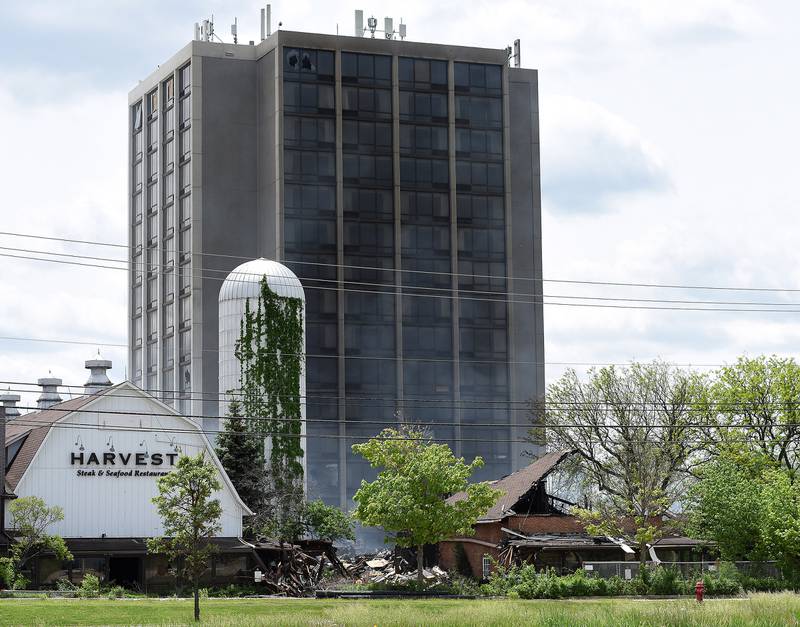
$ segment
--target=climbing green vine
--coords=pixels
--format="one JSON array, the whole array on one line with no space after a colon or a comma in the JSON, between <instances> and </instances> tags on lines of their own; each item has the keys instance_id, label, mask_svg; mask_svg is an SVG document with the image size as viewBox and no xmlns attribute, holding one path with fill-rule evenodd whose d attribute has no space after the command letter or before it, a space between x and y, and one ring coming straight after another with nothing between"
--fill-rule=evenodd
<instances>
[{"instance_id":1,"label":"climbing green vine","mask_svg":"<svg viewBox=\"0 0 800 627\"><path fill-rule=\"evenodd\" d=\"M271 290L263 276L255 311L247 300L235 353L241 365L240 382L241 413L245 418L248 431L272 434L261 442L262 458L267 466L263 488L262 512L263 516L262 532L281 539L293 537L297 523L297 513L303 501L303 452L301 440L302 424L300 382L303 365L303 304L301 299L280 296Z\"/></svg>"}]
</instances>

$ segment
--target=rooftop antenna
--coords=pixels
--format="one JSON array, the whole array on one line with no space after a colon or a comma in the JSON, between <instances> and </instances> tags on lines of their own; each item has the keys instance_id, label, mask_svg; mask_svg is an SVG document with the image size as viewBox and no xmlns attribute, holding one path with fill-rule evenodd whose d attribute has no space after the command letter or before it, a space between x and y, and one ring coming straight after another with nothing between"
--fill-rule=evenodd
<instances>
[{"instance_id":1,"label":"rooftop antenna","mask_svg":"<svg viewBox=\"0 0 800 627\"><path fill-rule=\"evenodd\" d=\"M506 47L506 51L508 60L510 66L513 60L513 67L519 68L521 66L520 39L516 39L513 43L513 48L510 46Z\"/></svg>"},{"instance_id":2,"label":"rooftop antenna","mask_svg":"<svg viewBox=\"0 0 800 627\"><path fill-rule=\"evenodd\" d=\"M355 10L354 33L355 37L364 37L367 30L369 30L371 38L375 38L375 32L382 32L387 40L391 40L398 36L402 41L407 37L407 25L403 23L401 17L398 30L394 30L394 23L393 18L387 17L384 18L384 30L378 29L378 21L374 16L368 17L366 29L364 26L363 10ZM338 24L337 26L337 35L338 33Z\"/></svg>"},{"instance_id":3,"label":"rooftop antenna","mask_svg":"<svg viewBox=\"0 0 800 627\"><path fill-rule=\"evenodd\" d=\"M235 17L234 22L231 26L231 34L233 37L233 43L236 44L238 43L238 18Z\"/></svg>"},{"instance_id":4,"label":"rooftop antenna","mask_svg":"<svg viewBox=\"0 0 800 627\"><path fill-rule=\"evenodd\" d=\"M364 35L363 14L363 10L355 10L355 31L354 33L356 37L363 37Z\"/></svg>"}]
</instances>

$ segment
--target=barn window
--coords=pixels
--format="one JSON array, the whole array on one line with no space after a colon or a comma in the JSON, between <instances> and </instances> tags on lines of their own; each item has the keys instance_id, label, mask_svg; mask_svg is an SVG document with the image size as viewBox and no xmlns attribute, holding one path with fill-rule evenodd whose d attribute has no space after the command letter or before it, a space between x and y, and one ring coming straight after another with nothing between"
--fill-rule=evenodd
<instances>
[{"instance_id":1,"label":"barn window","mask_svg":"<svg viewBox=\"0 0 800 627\"><path fill-rule=\"evenodd\" d=\"M482 561L482 579L488 579L490 574L491 562L491 558L488 554L484 554Z\"/></svg>"}]
</instances>

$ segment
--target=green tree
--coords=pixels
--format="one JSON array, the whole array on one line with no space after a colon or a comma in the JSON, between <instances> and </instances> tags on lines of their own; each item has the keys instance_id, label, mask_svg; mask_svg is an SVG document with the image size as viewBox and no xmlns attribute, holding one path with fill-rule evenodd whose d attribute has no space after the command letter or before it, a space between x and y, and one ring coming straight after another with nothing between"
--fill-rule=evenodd
<instances>
[{"instance_id":1,"label":"green tree","mask_svg":"<svg viewBox=\"0 0 800 627\"><path fill-rule=\"evenodd\" d=\"M352 519L338 508L327 505L320 500L309 502L305 505L303 515L304 526L307 535L316 538L333 542L341 540L355 540L354 527Z\"/></svg>"},{"instance_id":2,"label":"green tree","mask_svg":"<svg viewBox=\"0 0 800 627\"><path fill-rule=\"evenodd\" d=\"M720 555L726 560L776 560L785 576L796 577L800 572L800 484L792 479L792 473L767 455L739 446L722 449L720 456L702 468L699 481L690 489L687 509L689 517L688 532L693 536L715 542Z\"/></svg>"},{"instance_id":3,"label":"green tree","mask_svg":"<svg viewBox=\"0 0 800 627\"><path fill-rule=\"evenodd\" d=\"M762 356L754 358L741 357L734 365L724 367L714 373L714 380L705 399L705 420L719 426L709 431L710 451L715 454L727 447L738 445L765 455L793 473L800 469L800 365L792 358L767 357Z\"/></svg>"},{"instance_id":4,"label":"green tree","mask_svg":"<svg viewBox=\"0 0 800 627\"><path fill-rule=\"evenodd\" d=\"M574 370L569 370L547 389L545 407L534 403L534 416L545 416L549 443L555 449L577 451L565 466L577 478L584 507L576 510L591 533L627 537L640 546L640 561L647 560L647 545L665 532L672 510L685 492L688 478L696 465L702 461L698 429L694 426L697 401L704 393L705 381L700 377L657 361L645 364L634 363L628 368L608 367L589 371L588 381L582 381ZM540 428L535 417L532 435L538 440Z\"/></svg>"},{"instance_id":5,"label":"green tree","mask_svg":"<svg viewBox=\"0 0 800 627\"><path fill-rule=\"evenodd\" d=\"M363 480L353 499L358 503L353 516L365 525L382 527L386 531L395 534L395 541L400 546L417 548L417 580L423 582L423 547L460 534L472 534L476 519L487 511L503 493L492 489L488 483L467 483L474 470L484 465L480 456L467 465L462 458L456 458L446 444L434 444L418 429L407 427L399 429L385 429L376 437L362 444L353 445L352 449L369 461L372 467L381 469L376 480L370 483ZM455 503L446 503L447 496L464 491L466 497Z\"/></svg>"},{"instance_id":6,"label":"green tree","mask_svg":"<svg viewBox=\"0 0 800 627\"><path fill-rule=\"evenodd\" d=\"M51 534L47 531L52 525L63 520L64 516L62 508L58 506L48 506L43 499L35 496L24 496L10 502L8 509L12 519L14 542L10 549L8 557L3 558L3 570L5 574L6 583L14 587L23 587L27 583L21 573L29 562L43 552L52 552L58 560L72 560L72 555L59 535Z\"/></svg>"},{"instance_id":7,"label":"green tree","mask_svg":"<svg viewBox=\"0 0 800 627\"><path fill-rule=\"evenodd\" d=\"M761 495L761 504L760 537L768 554L777 561L784 574L793 578L800 574L800 485L790 477L785 469L770 468L764 471Z\"/></svg>"},{"instance_id":8,"label":"green tree","mask_svg":"<svg viewBox=\"0 0 800 627\"><path fill-rule=\"evenodd\" d=\"M184 456L179 459L173 471L157 480L159 495L153 498L164 529L164 536L150 539L148 543L148 551L166 555L176 566L178 573L192 582L194 597L194 619L198 621L200 616L199 595L199 581L216 549L211 540L221 529L219 522L222 512L219 500L211 496L221 489L215 466L206 460L202 452L195 456Z\"/></svg>"},{"instance_id":9,"label":"green tree","mask_svg":"<svg viewBox=\"0 0 800 627\"><path fill-rule=\"evenodd\" d=\"M242 499L253 512L264 511L263 477L265 469L263 438L251 432L247 420L243 417L240 401L235 398L230 402L223 430L218 434L216 449L217 455L227 474ZM246 534L252 536L254 521L249 521L246 527Z\"/></svg>"},{"instance_id":10,"label":"green tree","mask_svg":"<svg viewBox=\"0 0 800 627\"><path fill-rule=\"evenodd\" d=\"M291 540L302 532L302 509L304 497L301 400L299 388L304 356L302 300L295 298L281 297L269 288L267 280L263 276L255 310L251 309L248 299L235 352L241 367L241 411L250 433L260 435L259 447L267 469L259 477L255 519L252 524L256 531L283 540ZM266 432L270 434L265 440L262 434Z\"/></svg>"},{"instance_id":11,"label":"green tree","mask_svg":"<svg viewBox=\"0 0 800 627\"><path fill-rule=\"evenodd\" d=\"M767 559L768 549L761 536L762 504L762 491L765 471L776 464L764 455L754 453L742 447L729 447L722 450L719 456L700 469L698 481L690 487L686 504L688 519L687 532L694 537L714 542L721 557L727 561Z\"/></svg>"}]
</instances>

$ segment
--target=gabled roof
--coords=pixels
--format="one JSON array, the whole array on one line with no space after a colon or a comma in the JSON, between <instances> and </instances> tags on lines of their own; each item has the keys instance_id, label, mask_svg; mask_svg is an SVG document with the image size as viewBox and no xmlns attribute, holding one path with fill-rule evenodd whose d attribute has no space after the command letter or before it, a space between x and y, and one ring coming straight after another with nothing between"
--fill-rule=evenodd
<instances>
[{"instance_id":1,"label":"gabled roof","mask_svg":"<svg viewBox=\"0 0 800 627\"><path fill-rule=\"evenodd\" d=\"M91 401L108 392L111 388L107 388L96 394L83 396L55 404L50 408L22 415L7 423L5 445L8 446L20 438L27 436L6 474L6 481L9 488L15 490L20 480L29 466L53 425L68 415L71 411L79 409Z\"/></svg>"},{"instance_id":2,"label":"gabled roof","mask_svg":"<svg viewBox=\"0 0 800 627\"><path fill-rule=\"evenodd\" d=\"M504 492L486 514L478 518L478 522L486 522L497 521L507 516L515 514L513 507L534 488L539 482L547 477L572 451L556 451L544 455L529 465L501 479L489 482L492 487ZM447 499L447 503L454 503L466 498L466 492L460 492Z\"/></svg>"},{"instance_id":3,"label":"gabled roof","mask_svg":"<svg viewBox=\"0 0 800 627\"><path fill-rule=\"evenodd\" d=\"M22 437L26 438L6 474L6 483L10 491L15 491L20 481L33 461L51 429L56 423L65 419L73 412L81 409L113 391L124 389L135 391L160 407L165 414L170 414L182 420L195 429L204 442L209 456L220 472L224 483L241 506L245 515L253 515L252 511L242 500L238 492L225 471L204 431L193 421L129 381L124 381L93 394L83 396L56 404L47 409L22 415L7 424L6 447Z\"/></svg>"}]
</instances>

